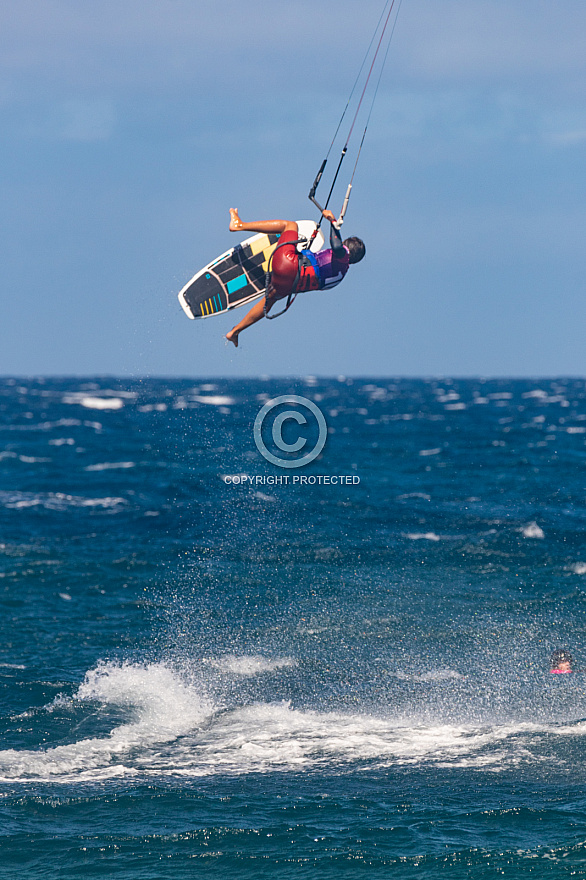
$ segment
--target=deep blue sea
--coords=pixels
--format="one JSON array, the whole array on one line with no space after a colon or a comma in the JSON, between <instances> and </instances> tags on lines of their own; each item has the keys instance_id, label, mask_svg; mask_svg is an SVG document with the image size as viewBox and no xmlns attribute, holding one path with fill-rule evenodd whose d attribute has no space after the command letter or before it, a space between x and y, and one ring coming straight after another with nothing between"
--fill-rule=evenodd
<instances>
[{"instance_id":1,"label":"deep blue sea","mask_svg":"<svg viewBox=\"0 0 586 880\"><path fill-rule=\"evenodd\" d=\"M586 491L586 382L582 379L529 380L385 379L130 380L109 377L88 379L0 379L0 878L119 878L145 880L196 878L412 878L586 878ZM263 403L291 393L317 404L328 427L322 455L304 467L280 467L262 458L252 428ZM305 430L306 449L314 444L309 410L306 421L283 420L281 437L292 447ZM550 675L549 654L561 646L573 652L575 673ZM277 422L262 425L268 447Z\"/></svg>"}]
</instances>

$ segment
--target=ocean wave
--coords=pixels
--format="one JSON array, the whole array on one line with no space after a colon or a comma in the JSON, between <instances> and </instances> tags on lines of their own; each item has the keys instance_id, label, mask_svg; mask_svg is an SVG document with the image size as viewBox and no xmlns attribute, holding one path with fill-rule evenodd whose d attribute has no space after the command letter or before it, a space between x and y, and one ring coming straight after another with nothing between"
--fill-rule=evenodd
<instances>
[{"instance_id":1,"label":"ocean wave","mask_svg":"<svg viewBox=\"0 0 586 880\"><path fill-rule=\"evenodd\" d=\"M7 459L16 459L23 463L29 464L44 463L50 462L52 460L47 457L37 457L22 455L9 451L0 453L0 461Z\"/></svg>"},{"instance_id":2,"label":"ocean wave","mask_svg":"<svg viewBox=\"0 0 586 880\"><path fill-rule=\"evenodd\" d=\"M47 432L57 428L84 427L90 427L98 433L102 431L102 424L98 422L85 420L67 418L53 421L46 421L28 424L0 425L0 431L17 432L39 432L37 431Z\"/></svg>"},{"instance_id":3,"label":"ocean wave","mask_svg":"<svg viewBox=\"0 0 586 880\"><path fill-rule=\"evenodd\" d=\"M85 467L84 470L90 472L98 472L116 469L128 469L136 467L136 462L124 461L122 462L107 462L90 465Z\"/></svg>"},{"instance_id":4,"label":"ocean wave","mask_svg":"<svg viewBox=\"0 0 586 880\"><path fill-rule=\"evenodd\" d=\"M521 532L525 538L536 539L543 539L545 536L543 529L534 521L522 527Z\"/></svg>"},{"instance_id":5,"label":"ocean wave","mask_svg":"<svg viewBox=\"0 0 586 880\"><path fill-rule=\"evenodd\" d=\"M208 395L204 396L198 395L194 395L192 400L199 403L217 406L228 406L236 403L236 399L230 396L224 395Z\"/></svg>"},{"instance_id":6,"label":"ocean wave","mask_svg":"<svg viewBox=\"0 0 586 880\"><path fill-rule=\"evenodd\" d=\"M142 413L146 413L155 411L159 412L163 412L167 411L168 407L167 403L157 403L155 404L148 404L142 405L137 407L138 411Z\"/></svg>"},{"instance_id":7,"label":"ocean wave","mask_svg":"<svg viewBox=\"0 0 586 880\"><path fill-rule=\"evenodd\" d=\"M0 506L9 509L26 509L38 507L54 511L62 511L72 508L91 508L116 509L127 504L125 498L115 497L90 498L86 497L69 495L64 493L44 493L14 492L0 491Z\"/></svg>"},{"instance_id":8,"label":"ocean wave","mask_svg":"<svg viewBox=\"0 0 586 880\"><path fill-rule=\"evenodd\" d=\"M428 532L424 533L406 533L405 537L411 540L427 540L431 541L436 542L441 540L440 536L433 532Z\"/></svg>"},{"instance_id":9,"label":"ocean wave","mask_svg":"<svg viewBox=\"0 0 586 880\"><path fill-rule=\"evenodd\" d=\"M121 410L124 406L124 401L121 396L115 397L97 397L75 392L64 395L61 402L64 404L76 404L89 409L102 410Z\"/></svg>"},{"instance_id":10,"label":"ocean wave","mask_svg":"<svg viewBox=\"0 0 586 880\"><path fill-rule=\"evenodd\" d=\"M46 707L48 712L70 712L77 706L100 704L103 711L127 712L128 720L113 728L108 736L85 738L71 744L32 750L0 750L0 781L96 782L118 777L201 777L219 774L235 775L333 768L339 771L366 765L380 768L424 764L496 771L525 762L542 762L549 759L539 752L543 735L586 736L586 721L560 725L522 721L490 724L454 724L417 718L394 718L381 715L317 711L295 708L288 701L256 704L227 709L213 704L200 684L162 663L142 664L104 663L89 671L73 698L59 697ZM426 672L426 681L438 681L459 676L450 669Z\"/></svg>"},{"instance_id":11,"label":"ocean wave","mask_svg":"<svg viewBox=\"0 0 586 880\"><path fill-rule=\"evenodd\" d=\"M138 769L127 762L131 752L146 755L154 746L174 741L200 725L212 711L212 707L194 687L163 664L123 664L103 663L87 673L73 700L80 702L97 702L105 705L126 708L131 718L129 722L114 728L108 737L83 739L75 743L36 751L0 750L0 777L6 780L43 778L58 781L66 781L72 777L100 779L136 774Z\"/></svg>"}]
</instances>

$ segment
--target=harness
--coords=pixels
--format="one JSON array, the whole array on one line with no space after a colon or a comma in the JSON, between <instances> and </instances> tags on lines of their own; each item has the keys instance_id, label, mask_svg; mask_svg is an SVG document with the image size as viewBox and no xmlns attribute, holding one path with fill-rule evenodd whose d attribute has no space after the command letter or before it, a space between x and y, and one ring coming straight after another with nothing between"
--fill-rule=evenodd
<instances>
[{"instance_id":1,"label":"harness","mask_svg":"<svg viewBox=\"0 0 586 880\"><path fill-rule=\"evenodd\" d=\"M299 292L303 292L309 288L305 286L300 289L299 284L303 268L312 268L319 283L319 289L322 289L323 285L320 275L318 262L314 254L309 250L304 249L298 255L297 271L294 283L290 292L288 295L285 308L278 312L271 315L268 314L269 304L268 306L269 295L272 273L271 268L274 255L279 248L288 245L296 245L307 242L306 237L295 241L289 241L278 244L272 252L269 258L265 280L265 291L264 314L265 318L273 319L285 313L291 306Z\"/></svg>"},{"instance_id":2,"label":"harness","mask_svg":"<svg viewBox=\"0 0 586 880\"><path fill-rule=\"evenodd\" d=\"M309 249L303 249L299 258L299 273L301 274L302 268L311 268L318 283L318 289L323 289L324 283L316 255ZM311 288L307 285L300 290L300 292ZM311 275L308 276L310 279Z\"/></svg>"}]
</instances>

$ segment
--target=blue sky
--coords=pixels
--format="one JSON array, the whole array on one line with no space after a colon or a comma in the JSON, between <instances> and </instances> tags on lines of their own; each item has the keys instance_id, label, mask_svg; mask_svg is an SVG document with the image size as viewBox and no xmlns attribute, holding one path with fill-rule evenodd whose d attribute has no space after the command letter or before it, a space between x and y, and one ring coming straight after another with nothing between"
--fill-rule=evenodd
<instances>
[{"instance_id":1,"label":"blue sky","mask_svg":"<svg viewBox=\"0 0 586 880\"><path fill-rule=\"evenodd\" d=\"M335 292L301 296L286 317L247 330L238 351L224 345L223 335L243 312L191 323L181 311L175 294L196 270L236 241L227 230L228 208L236 205L244 217L315 217L306 194L330 140L383 4L370 2L275 3L268 0L99 0L5 0L0 11L2 314L0 325L0 374L259 375L539 375L584 374L586 186L586 6L582 0L404 0L343 232L364 237L369 253Z\"/></svg>"}]
</instances>

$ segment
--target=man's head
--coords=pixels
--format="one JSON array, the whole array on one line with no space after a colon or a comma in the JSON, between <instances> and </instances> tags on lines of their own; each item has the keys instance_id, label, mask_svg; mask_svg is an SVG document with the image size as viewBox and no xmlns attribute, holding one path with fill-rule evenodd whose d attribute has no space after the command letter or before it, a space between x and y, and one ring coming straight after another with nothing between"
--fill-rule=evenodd
<instances>
[{"instance_id":1,"label":"man's head","mask_svg":"<svg viewBox=\"0 0 586 880\"><path fill-rule=\"evenodd\" d=\"M362 240L356 237L350 237L344 240L343 245L349 250L349 260L350 264L357 263L364 258L366 251L365 246Z\"/></svg>"},{"instance_id":2,"label":"man's head","mask_svg":"<svg viewBox=\"0 0 586 880\"><path fill-rule=\"evenodd\" d=\"M569 651L565 649L557 649L552 654L550 663L552 670L567 671L572 671L573 659Z\"/></svg>"}]
</instances>

